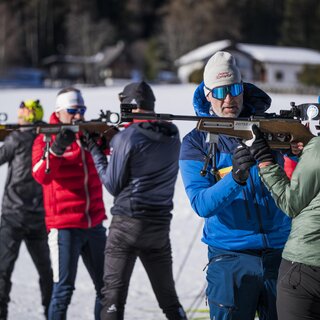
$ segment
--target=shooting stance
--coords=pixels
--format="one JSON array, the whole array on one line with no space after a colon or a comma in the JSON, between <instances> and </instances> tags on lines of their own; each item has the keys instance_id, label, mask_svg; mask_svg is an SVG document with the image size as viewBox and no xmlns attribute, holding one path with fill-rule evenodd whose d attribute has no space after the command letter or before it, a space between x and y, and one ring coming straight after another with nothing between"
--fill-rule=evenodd
<instances>
[{"instance_id":1,"label":"shooting stance","mask_svg":"<svg viewBox=\"0 0 320 320\"><path fill-rule=\"evenodd\" d=\"M248 149L240 145L238 139L222 135L213 135L195 129L183 138L180 156L180 167L185 189L195 212L205 219L202 241L208 245L207 286L206 293L210 310L210 319L221 320L253 320L257 311L261 320L276 320L276 285L282 250L289 234L291 221L276 205L270 194L260 180L256 163ZM269 108L271 100L268 95L253 85L242 82L241 75L233 56L227 52L217 52L209 60L204 69L204 80L196 90L193 103L197 115L204 116L236 118L241 117L249 117L257 114L262 115ZM274 160L283 165L283 156L275 151Z\"/></svg>"},{"instance_id":2,"label":"shooting stance","mask_svg":"<svg viewBox=\"0 0 320 320\"><path fill-rule=\"evenodd\" d=\"M14 131L6 137L3 144L0 149L0 165L8 163L8 172L3 195L0 231L0 320L6 320L8 315L8 304L10 300L9 296L11 289L11 276L18 256L21 243L23 240L39 274L39 281L42 301L45 316L48 317L48 311L52 289L52 273L49 253L47 232L45 227L42 188L32 177L32 164L31 155L32 147L36 134L35 130L31 128L26 128L22 131ZM40 124L43 116L43 108L38 100L27 100L22 102L18 111L18 122L21 125L34 124Z\"/></svg>"},{"instance_id":3,"label":"shooting stance","mask_svg":"<svg viewBox=\"0 0 320 320\"><path fill-rule=\"evenodd\" d=\"M174 188L178 171L178 160L180 144L179 133L177 127L168 121L135 121L111 140L112 153L109 162L92 140L89 145L100 178L109 193L114 196L114 205L111 210L113 216L105 252L104 282L103 293L103 308L100 319L107 320L123 320L130 279L135 265L136 259L140 259L147 273L160 307L168 320L182 320L187 318L178 298L175 288L172 271L172 258L169 234L172 216ZM154 113L155 98L152 90L146 82L128 84L119 96L121 103L136 103L138 108L133 112L146 113Z\"/></svg>"},{"instance_id":4,"label":"shooting stance","mask_svg":"<svg viewBox=\"0 0 320 320\"><path fill-rule=\"evenodd\" d=\"M56 135L39 135L34 142L32 155L33 165L33 177L43 186L46 217L46 225L49 232L49 244L52 261L54 286L49 311L49 320L61 320L66 319L67 309L70 303L74 288L78 261L81 256L94 284L96 292L96 297L94 314L96 320L100 319L101 299L101 291L103 284L104 251L106 239L106 230L102 223L106 217L102 194L102 186L90 153L83 147L80 140L81 132L75 134L72 130L64 128ZM55 109L50 118L50 124L70 124L74 121L83 121L86 108L80 91L74 88L67 88L60 91L57 96ZM49 142L49 149L45 147ZM47 166L49 160L50 166Z\"/></svg>"}]
</instances>

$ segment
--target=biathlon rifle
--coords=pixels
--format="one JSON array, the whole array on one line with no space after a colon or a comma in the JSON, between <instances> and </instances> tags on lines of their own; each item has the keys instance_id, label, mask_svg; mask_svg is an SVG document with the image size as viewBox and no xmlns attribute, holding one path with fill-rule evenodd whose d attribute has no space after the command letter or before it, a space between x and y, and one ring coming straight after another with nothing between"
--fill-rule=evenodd
<instances>
[{"instance_id":1,"label":"biathlon rifle","mask_svg":"<svg viewBox=\"0 0 320 320\"><path fill-rule=\"evenodd\" d=\"M182 115L176 115L161 113L137 113L132 111L137 108L137 104L120 104L120 113L108 111L100 111L100 118L93 120L80 122L76 122L72 124L45 124L43 123L26 125L12 124L0 124L0 141L2 141L10 132L30 127L35 128L37 133L41 133L47 136L59 133L62 128L67 128L75 132L84 131L91 133L97 133L111 138L114 134L114 128L120 126L125 122L130 122L135 119L139 120L176 121L174 120L193 121L197 122L196 128L201 131L207 132L214 136L221 134L247 141L253 139L252 129L252 125L255 124L259 127L272 149L289 149L291 141L302 142L306 145L314 136L303 122L304 121L317 120L319 123L320 115L320 104L312 103L306 103L298 105L291 101L291 110L280 110L280 114L264 114L260 116L253 116L249 118L229 118L205 117ZM0 122L6 121L6 113L0 113ZM316 128L319 129L319 124Z\"/></svg>"},{"instance_id":2,"label":"biathlon rifle","mask_svg":"<svg viewBox=\"0 0 320 320\"><path fill-rule=\"evenodd\" d=\"M32 124L6 124L7 116L5 113L0 113L0 141L3 141L7 135L14 131L20 131L22 132L27 129L33 129L38 134L43 134L44 136L45 147L44 150L43 158L46 162L46 167L45 171L47 174L50 173L50 161L48 156L50 148L51 137L53 134L57 134L64 129L68 129L76 133L83 131L93 134L95 138L100 137L104 137L106 141L110 141L113 136L119 131L115 125L108 123L109 119L113 120L114 114L108 111L104 113L101 109L101 113L99 118L95 120L87 121L77 121L73 123L69 124L57 123L59 124L49 124L41 122Z\"/></svg>"},{"instance_id":3,"label":"biathlon rifle","mask_svg":"<svg viewBox=\"0 0 320 320\"><path fill-rule=\"evenodd\" d=\"M115 133L115 126L112 122L111 124L109 119L113 119L114 115L111 111L104 112L101 110L101 114L99 118L94 120L86 121L77 121L73 123L69 124L57 123L59 124L50 124L39 122L39 123L19 125L21 124L6 124L7 117L6 113L0 113L0 141L3 141L7 135L14 131L22 131L26 129L31 128L35 129L37 134L43 134L46 136L50 136L54 134L58 134L62 129L68 129L76 133L82 131L86 131L90 133L95 133L104 136L107 140L112 138Z\"/></svg>"},{"instance_id":4,"label":"biathlon rifle","mask_svg":"<svg viewBox=\"0 0 320 320\"><path fill-rule=\"evenodd\" d=\"M258 126L272 149L290 149L290 142L303 142L305 146L314 136L310 131L307 125L303 124L303 121L316 120L320 120L320 104L308 103L297 105L291 101L291 110L280 110L280 114L266 114L259 116L253 116L249 118L231 118L205 117L182 115L178 115L155 113L139 113L131 112L138 106L131 104L121 104L121 110L120 114L112 114L114 124L120 123L125 121L130 123L133 119L148 120L163 120L170 121L174 120L197 121L196 128L201 131L208 132L212 135L216 135L221 134L247 141L253 139L252 128L253 123Z\"/></svg>"}]
</instances>

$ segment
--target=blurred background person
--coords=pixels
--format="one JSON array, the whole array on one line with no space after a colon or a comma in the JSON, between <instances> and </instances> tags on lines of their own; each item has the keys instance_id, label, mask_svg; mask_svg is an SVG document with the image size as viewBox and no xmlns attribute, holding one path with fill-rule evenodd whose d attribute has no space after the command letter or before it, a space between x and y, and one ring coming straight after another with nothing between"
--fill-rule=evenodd
<instances>
[{"instance_id":1,"label":"blurred background person","mask_svg":"<svg viewBox=\"0 0 320 320\"><path fill-rule=\"evenodd\" d=\"M52 289L52 271L50 261L49 250L47 242L47 233L45 225L42 188L32 177L32 160L31 158L33 142L37 135L34 128L25 128L22 130L13 132L6 137L3 144L0 149L0 165L8 163L8 170L2 202L2 209L0 231L0 319L3 320L7 319L8 313L8 304L10 300L9 296L12 284L10 279L14 268L15 262L18 256L21 243L23 240L40 276L39 280L42 302L44 309L44 313L47 318ZM18 123L21 125L41 123L43 116L43 108L38 100L27 100L22 102L18 110Z\"/></svg>"}]
</instances>

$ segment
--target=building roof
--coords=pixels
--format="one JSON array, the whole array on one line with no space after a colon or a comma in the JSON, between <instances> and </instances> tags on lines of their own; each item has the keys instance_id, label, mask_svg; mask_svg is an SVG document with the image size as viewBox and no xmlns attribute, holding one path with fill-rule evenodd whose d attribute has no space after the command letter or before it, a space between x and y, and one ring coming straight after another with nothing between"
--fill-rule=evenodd
<instances>
[{"instance_id":1,"label":"building roof","mask_svg":"<svg viewBox=\"0 0 320 320\"><path fill-rule=\"evenodd\" d=\"M223 41L218 41L207 44L200 47L196 49L191 51L177 59L176 62L177 65L182 65L205 59L213 54L218 51L223 50L231 45L231 41L229 40L221 40Z\"/></svg>"},{"instance_id":2,"label":"building roof","mask_svg":"<svg viewBox=\"0 0 320 320\"><path fill-rule=\"evenodd\" d=\"M278 46L260 45L240 43L233 44L230 40L222 40L207 44L189 52L176 60L176 64L179 66L195 62L201 60L206 60L212 56L216 52L220 50L226 50L232 46L232 48L243 52L250 55L254 59L263 62L295 64L320 64L320 52L311 49L295 47L284 47Z\"/></svg>"},{"instance_id":3,"label":"building roof","mask_svg":"<svg viewBox=\"0 0 320 320\"><path fill-rule=\"evenodd\" d=\"M247 53L257 60L264 62L282 63L293 64L320 64L320 52L308 48L290 47L272 46L237 43L236 48Z\"/></svg>"},{"instance_id":4,"label":"building roof","mask_svg":"<svg viewBox=\"0 0 320 320\"><path fill-rule=\"evenodd\" d=\"M120 41L118 43L112 46L107 47L101 52L96 53L95 55L89 56L62 55L52 55L43 59L42 62L43 65L50 65L56 63L67 63L71 64L75 63L86 64L100 64L108 66L110 64L120 55L123 50L125 46L124 42Z\"/></svg>"}]
</instances>

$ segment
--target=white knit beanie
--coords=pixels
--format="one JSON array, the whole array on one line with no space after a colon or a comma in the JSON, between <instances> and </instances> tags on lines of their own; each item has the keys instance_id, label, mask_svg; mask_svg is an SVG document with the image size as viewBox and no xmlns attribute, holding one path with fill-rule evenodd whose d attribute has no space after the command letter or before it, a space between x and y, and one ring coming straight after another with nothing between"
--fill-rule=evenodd
<instances>
[{"instance_id":1,"label":"white knit beanie","mask_svg":"<svg viewBox=\"0 0 320 320\"><path fill-rule=\"evenodd\" d=\"M204 82L205 87L204 88L205 95L208 95L213 88L232 84L241 82L241 75L240 71L237 66L234 57L230 53L222 51L218 51L209 59L205 67L203 76Z\"/></svg>"}]
</instances>

